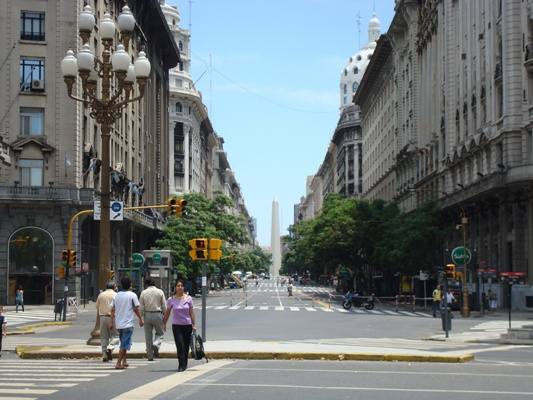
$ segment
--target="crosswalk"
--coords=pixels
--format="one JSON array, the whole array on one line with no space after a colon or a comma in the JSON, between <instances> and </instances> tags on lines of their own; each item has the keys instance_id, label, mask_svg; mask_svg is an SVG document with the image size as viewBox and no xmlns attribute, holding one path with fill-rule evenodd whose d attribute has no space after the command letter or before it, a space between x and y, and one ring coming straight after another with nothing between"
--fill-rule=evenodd
<instances>
[{"instance_id":1,"label":"crosswalk","mask_svg":"<svg viewBox=\"0 0 533 400\"><path fill-rule=\"evenodd\" d=\"M289 312L319 312L332 313L355 314L380 315L416 317L432 318L432 314L415 311L379 309L370 310L355 308L348 310L336 306L328 307L320 307L308 305L288 306L258 305L248 305L243 304L239 305L209 305L205 308L212 311L220 311L224 310L229 311L266 311Z\"/></svg>"},{"instance_id":2,"label":"crosswalk","mask_svg":"<svg viewBox=\"0 0 533 400\"><path fill-rule=\"evenodd\" d=\"M9 327L12 327L29 323L50 322L54 322L54 315L53 308L43 307L41 306L34 309L30 309L26 308L25 312L20 311L17 313L12 310L3 313L3 314ZM73 313L67 313L67 320L71 319L76 315Z\"/></svg>"},{"instance_id":3,"label":"crosswalk","mask_svg":"<svg viewBox=\"0 0 533 400\"><path fill-rule=\"evenodd\" d=\"M248 284L245 290L249 293L273 293L277 292L286 293L287 291L287 285L277 285L271 282L269 283L262 283L258 286L252 283ZM305 293L328 294L334 294L332 289L324 287L310 286L293 286L293 293ZM223 291L222 294L230 295L233 293L238 293L239 289L231 289Z\"/></svg>"},{"instance_id":4,"label":"crosswalk","mask_svg":"<svg viewBox=\"0 0 533 400\"><path fill-rule=\"evenodd\" d=\"M15 359L11 360L3 360L0 364L0 400L14 400L18 399L31 400L38 399L44 396L50 396L62 389L72 388L80 384L92 381L100 378L123 373L125 370L115 370L113 363L105 364L97 361L87 360L28 360ZM136 368L145 365L148 361L136 360L129 360L130 368Z\"/></svg>"}]
</instances>

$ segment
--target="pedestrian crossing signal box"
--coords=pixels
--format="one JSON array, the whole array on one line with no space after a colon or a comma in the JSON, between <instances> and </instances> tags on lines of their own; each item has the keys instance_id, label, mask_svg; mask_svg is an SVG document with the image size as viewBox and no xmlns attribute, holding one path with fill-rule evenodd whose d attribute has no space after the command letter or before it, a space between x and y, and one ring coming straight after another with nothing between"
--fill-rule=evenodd
<instances>
[{"instance_id":1,"label":"pedestrian crossing signal box","mask_svg":"<svg viewBox=\"0 0 533 400\"><path fill-rule=\"evenodd\" d=\"M208 260L209 256L208 251L208 239L202 238L197 238L189 240L189 245L191 249L189 252L189 254L192 260Z\"/></svg>"},{"instance_id":2,"label":"pedestrian crossing signal box","mask_svg":"<svg viewBox=\"0 0 533 400\"><path fill-rule=\"evenodd\" d=\"M451 279L455 279L456 273L455 267L456 268L455 264L447 264L445 268L445 274L446 278Z\"/></svg>"}]
</instances>

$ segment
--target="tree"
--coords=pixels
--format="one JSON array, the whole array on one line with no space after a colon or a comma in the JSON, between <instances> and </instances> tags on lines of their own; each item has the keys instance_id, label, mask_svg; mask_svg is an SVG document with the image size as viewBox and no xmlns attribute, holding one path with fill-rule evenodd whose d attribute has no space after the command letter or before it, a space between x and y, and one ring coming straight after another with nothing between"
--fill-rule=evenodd
<instances>
[{"instance_id":1,"label":"tree","mask_svg":"<svg viewBox=\"0 0 533 400\"><path fill-rule=\"evenodd\" d=\"M182 217L170 217L161 237L156 243L157 247L171 250L174 265L180 277L191 278L198 275L199 263L191 260L188 253L188 240L195 238L219 238L223 240L222 255L239 252L239 248L249 243L246 227L246 222L244 216L231 214L228 211L232 204L231 198L218 193L212 201L201 194L192 193L184 196L187 203L186 210ZM210 263L210 269L214 267L214 263Z\"/></svg>"}]
</instances>

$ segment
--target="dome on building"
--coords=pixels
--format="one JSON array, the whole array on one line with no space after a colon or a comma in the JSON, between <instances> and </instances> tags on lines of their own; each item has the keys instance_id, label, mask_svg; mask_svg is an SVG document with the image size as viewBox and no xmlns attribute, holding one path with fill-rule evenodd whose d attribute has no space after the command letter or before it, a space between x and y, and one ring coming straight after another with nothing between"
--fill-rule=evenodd
<instances>
[{"instance_id":1,"label":"dome on building","mask_svg":"<svg viewBox=\"0 0 533 400\"><path fill-rule=\"evenodd\" d=\"M350 57L347 63L341 72L340 87L340 107L341 109L352 104L352 99L359 85L376 47L376 42L380 35L381 24L375 13L369 22L368 30L369 42L360 49L357 53Z\"/></svg>"},{"instance_id":2,"label":"dome on building","mask_svg":"<svg viewBox=\"0 0 533 400\"><path fill-rule=\"evenodd\" d=\"M176 6L172 6L168 4L167 4L165 0L160 0L161 8L165 16L168 25L172 26L176 26L179 25L180 21L180 15L178 10Z\"/></svg>"}]
</instances>

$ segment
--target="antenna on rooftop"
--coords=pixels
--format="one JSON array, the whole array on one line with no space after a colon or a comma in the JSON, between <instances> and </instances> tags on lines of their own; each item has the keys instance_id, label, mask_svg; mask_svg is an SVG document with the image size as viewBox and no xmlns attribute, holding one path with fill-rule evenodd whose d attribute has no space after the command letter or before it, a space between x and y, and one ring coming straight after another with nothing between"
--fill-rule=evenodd
<instances>
[{"instance_id":1,"label":"antenna on rooftop","mask_svg":"<svg viewBox=\"0 0 533 400\"><path fill-rule=\"evenodd\" d=\"M358 12L356 17L356 21L358 28L358 48L362 47L361 46L361 17L360 12Z\"/></svg>"}]
</instances>

